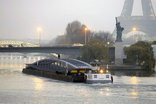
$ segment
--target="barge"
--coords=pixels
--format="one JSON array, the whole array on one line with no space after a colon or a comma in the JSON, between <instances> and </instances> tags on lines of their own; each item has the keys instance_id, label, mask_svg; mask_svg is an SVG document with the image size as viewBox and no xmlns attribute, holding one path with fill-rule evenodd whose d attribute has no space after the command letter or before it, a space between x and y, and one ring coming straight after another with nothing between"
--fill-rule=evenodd
<instances>
[{"instance_id":1,"label":"barge","mask_svg":"<svg viewBox=\"0 0 156 104\"><path fill-rule=\"evenodd\" d=\"M38 61L31 64L26 64L26 66L23 70L22 72L28 74L36 75L45 77L52 78L57 80L61 80L71 82L84 82L89 83L100 82L112 82L112 80L106 81L105 79L109 80L108 79L108 74L110 79L111 77L111 75L110 74L98 73L92 73L94 72L91 65L85 62L79 60L73 59L44 59L39 61Z\"/></svg>"}]
</instances>

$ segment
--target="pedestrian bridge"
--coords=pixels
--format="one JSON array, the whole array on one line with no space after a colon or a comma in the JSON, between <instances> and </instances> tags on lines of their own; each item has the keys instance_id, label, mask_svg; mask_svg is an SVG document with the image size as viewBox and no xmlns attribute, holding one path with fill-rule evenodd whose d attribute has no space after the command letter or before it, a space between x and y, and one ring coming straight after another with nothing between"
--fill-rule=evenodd
<instances>
[{"instance_id":1,"label":"pedestrian bridge","mask_svg":"<svg viewBox=\"0 0 156 104\"><path fill-rule=\"evenodd\" d=\"M6 41L0 41L0 47L38 47L40 45L36 45L34 44L21 41L16 41L8 40Z\"/></svg>"}]
</instances>

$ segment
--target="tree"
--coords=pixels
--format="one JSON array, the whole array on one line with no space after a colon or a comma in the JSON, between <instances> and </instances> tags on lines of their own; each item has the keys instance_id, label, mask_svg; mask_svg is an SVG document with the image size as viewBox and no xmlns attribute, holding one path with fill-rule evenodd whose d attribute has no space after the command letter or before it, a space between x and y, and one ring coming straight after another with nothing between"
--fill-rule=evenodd
<instances>
[{"instance_id":1,"label":"tree","mask_svg":"<svg viewBox=\"0 0 156 104\"><path fill-rule=\"evenodd\" d=\"M88 62L92 61L96 59L98 59L100 61L104 61L104 58L108 58L108 48L104 43L97 39L92 39L94 40L90 40L82 49L82 60Z\"/></svg>"},{"instance_id":2,"label":"tree","mask_svg":"<svg viewBox=\"0 0 156 104\"><path fill-rule=\"evenodd\" d=\"M60 36L57 37L55 41L55 44L70 44L79 43L84 44L85 38L85 33L84 28L87 27L83 24L82 24L78 21L74 21L70 23L69 22L66 28L66 31L64 35ZM89 35L90 37L90 31L89 29L86 33L87 37L87 42L88 40Z\"/></svg>"},{"instance_id":3,"label":"tree","mask_svg":"<svg viewBox=\"0 0 156 104\"><path fill-rule=\"evenodd\" d=\"M134 44L129 47L125 47L124 50L126 56L127 54L127 57L126 62L131 63L137 63L143 68L148 70L152 70L155 66L155 61L154 56L153 49L150 43L142 41L140 41Z\"/></svg>"},{"instance_id":4,"label":"tree","mask_svg":"<svg viewBox=\"0 0 156 104\"><path fill-rule=\"evenodd\" d=\"M82 24L78 21L73 21L73 22L68 24L66 28L66 34L65 32L66 37L67 38L65 39L70 41L70 44L79 43L83 44L84 42L84 38L85 32L84 34L84 29L86 26ZM90 31L87 31L87 38L90 33Z\"/></svg>"},{"instance_id":5,"label":"tree","mask_svg":"<svg viewBox=\"0 0 156 104\"><path fill-rule=\"evenodd\" d=\"M55 41L55 44L70 44L79 43L84 44L85 42L85 27L87 27L86 25L82 24L78 21L74 21L70 23L69 22L66 28L66 31L64 35L60 36L57 37ZM97 39L101 41L106 44L107 44L108 41L110 44L111 45L115 44L114 43L112 37L112 35L108 32L98 31L100 32L93 32L90 30L89 29L86 33L86 38L87 42L94 39Z\"/></svg>"},{"instance_id":6,"label":"tree","mask_svg":"<svg viewBox=\"0 0 156 104\"><path fill-rule=\"evenodd\" d=\"M89 39L93 40L91 39L97 39L101 41L105 44L107 44L108 41L112 46L114 44L112 36L109 32L100 31L98 32L91 32L90 35Z\"/></svg>"}]
</instances>

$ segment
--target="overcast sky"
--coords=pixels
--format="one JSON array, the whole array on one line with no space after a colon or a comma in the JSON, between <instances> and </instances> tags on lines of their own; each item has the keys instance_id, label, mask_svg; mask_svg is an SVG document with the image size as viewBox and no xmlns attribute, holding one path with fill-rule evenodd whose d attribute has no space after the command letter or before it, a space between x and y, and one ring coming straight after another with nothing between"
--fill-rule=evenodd
<instances>
[{"instance_id":1,"label":"overcast sky","mask_svg":"<svg viewBox=\"0 0 156 104\"><path fill-rule=\"evenodd\" d=\"M38 39L36 28L39 26L43 28L41 39L46 39L51 40L51 39L56 37L56 36L64 34L67 24L72 21L77 20L84 24L88 26L89 29L95 31L99 31L99 30L112 32L115 26L115 17L120 15L123 7L124 1L125 0L0 0L0 39ZM141 9L137 8L140 1L141 0L136 0L137 4L133 6L135 7L137 11L133 12L133 14L138 14ZM152 0L154 8L155 12L156 10L156 0Z\"/></svg>"}]
</instances>

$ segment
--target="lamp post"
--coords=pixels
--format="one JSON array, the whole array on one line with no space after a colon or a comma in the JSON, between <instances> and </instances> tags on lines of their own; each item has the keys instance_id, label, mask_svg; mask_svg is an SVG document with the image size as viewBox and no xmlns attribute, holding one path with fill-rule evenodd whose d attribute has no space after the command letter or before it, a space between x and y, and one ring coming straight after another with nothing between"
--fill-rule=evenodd
<instances>
[{"instance_id":1,"label":"lamp post","mask_svg":"<svg viewBox=\"0 0 156 104\"><path fill-rule=\"evenodd\" d=\"M86 37L88 29L87 27L84 28L85 32L85 45L86 43Z\"/></svg>"},{"instance_id":2,"label":"lamp post","mask_svg":"<svg viewBox=\"0 0 156 104\"><path fill-rule=\"evenodd\" d=\"M132 28L133 34L133 42L135 42L134 37L134 33L136 30L136 28L134 27Z\"/></svg>"},{"instance_id":3,"label":"lamp post","mask_svg":"<svg viewBox=\"0 0 156 104\"><path fill-rule=\"evenodd\" d=\"M138 66L138 55L136 55L136 63Z\"/></svg>"},{"instance_id":4,"label":"lamp post","mask_svg":"<svg viewBox=\"0 0 156 104\"><path fill-rule=\"evenodd\" d=\"M108 55L107 64L107 68L108 70L109 58L109 46L110 42L108 40L107 44L108 50Z\"/></svg>"},{"instance_id":5,"label":"lamp post","mask_svg":"<svg viewBox=\"0 0 156 104\"><path fill-rule=\"evenodd\" d=\"M110 43L111 42L107 42L108 47Z\"/></svg>"},{"instance_id":6,"label":"lamp post","mask_svg":"<svg viewBox=\"0 0 156 104\"><path fill-rule=\"evenodd\" d=\"M40 27L37 28L38 36L39 36L38 40L39 44L38 42L39 46L40 46L40 40L42 28Z\"/></svg>"}]
</instances>

